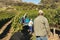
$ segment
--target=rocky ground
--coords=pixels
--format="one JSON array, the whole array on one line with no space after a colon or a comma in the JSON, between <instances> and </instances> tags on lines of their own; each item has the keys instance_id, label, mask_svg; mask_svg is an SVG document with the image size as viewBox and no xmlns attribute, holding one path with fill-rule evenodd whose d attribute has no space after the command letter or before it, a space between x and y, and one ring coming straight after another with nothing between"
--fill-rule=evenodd
<instances>
[{"instance_id":1,"label":"rocky ground","mask_svg":"<svg viewBox=\"0 0 60 40\"><path fill-rule=\"evenodd\" d=\"M60 40L59 36L58 35L58 34L53 35L52 33L48 39L49 40Z\"/></svg>"}]
</instances>

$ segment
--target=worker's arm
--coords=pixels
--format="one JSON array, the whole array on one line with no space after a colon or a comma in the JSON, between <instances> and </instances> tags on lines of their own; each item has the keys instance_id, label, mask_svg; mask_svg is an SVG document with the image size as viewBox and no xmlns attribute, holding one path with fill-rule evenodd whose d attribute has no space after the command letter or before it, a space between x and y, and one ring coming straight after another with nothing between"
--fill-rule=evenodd
<instances>
[{"instance_id":1,"label":"worker's arm","mask_svg":"<svg viewBox=\"0 0 60 40\"><path fill-rule=\"evenodd\" d=\"M47 34L50 35L50 29L49 24L47 19L45 19L45 27L47 31Z\"/></svg>"}]
</instances>

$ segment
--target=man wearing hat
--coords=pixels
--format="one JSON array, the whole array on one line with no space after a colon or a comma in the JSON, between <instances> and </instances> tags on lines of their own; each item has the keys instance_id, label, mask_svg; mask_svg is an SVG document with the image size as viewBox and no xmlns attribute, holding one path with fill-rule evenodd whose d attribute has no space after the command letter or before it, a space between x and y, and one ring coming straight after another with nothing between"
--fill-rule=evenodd
<instances>
[{"instance_id":1,"label":"man wearing hat","mask_svg":"<svg viewBox=\"0 0 60 40\"><path fill-rule=\"evenodd\" d=\"M47 18L46 19L43 15L44 12L41 10L39 10L39 15L36 19L35 17L34 24L34 32L36 36L36 40L48 40L48 36L50 33L49 24Z\"/></svg>"}]
</instances>

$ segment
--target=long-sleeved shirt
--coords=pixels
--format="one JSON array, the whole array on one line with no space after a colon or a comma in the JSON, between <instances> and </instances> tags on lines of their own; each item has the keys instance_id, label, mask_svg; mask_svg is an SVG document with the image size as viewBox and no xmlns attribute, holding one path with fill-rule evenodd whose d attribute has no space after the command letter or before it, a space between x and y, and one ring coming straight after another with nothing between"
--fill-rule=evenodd
<instances>
[{"instance_id":1,"label":"long-sleeved shirt","mask_svg":"<svg viewBox=\"0 0 60 40\"><path fill-rule=\"evenodd\" d=\"M35 17L34 24L34 32L36 36L43 36L48 35L50 31L49 24L47 18L45 18L45 17L41 15L39 16L36 18Z\"/></svg>"}]
</instances>

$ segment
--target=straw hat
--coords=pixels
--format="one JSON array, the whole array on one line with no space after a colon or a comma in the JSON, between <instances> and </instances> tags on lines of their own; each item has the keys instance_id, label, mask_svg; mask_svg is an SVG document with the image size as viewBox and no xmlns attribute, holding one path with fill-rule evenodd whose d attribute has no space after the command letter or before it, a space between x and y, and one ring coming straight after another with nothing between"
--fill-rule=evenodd
<instances>
[{"instance_id":1,"label":"straw hat","mask_svg":"<svg viewBox=\"0 0 60 40\"><path fill-rule=\"evenodd\" d=\"M39 10L39 14L43 14L44 12L41 10Z\"/></svg>"}]
</instances>

